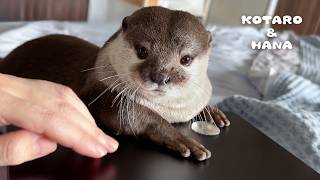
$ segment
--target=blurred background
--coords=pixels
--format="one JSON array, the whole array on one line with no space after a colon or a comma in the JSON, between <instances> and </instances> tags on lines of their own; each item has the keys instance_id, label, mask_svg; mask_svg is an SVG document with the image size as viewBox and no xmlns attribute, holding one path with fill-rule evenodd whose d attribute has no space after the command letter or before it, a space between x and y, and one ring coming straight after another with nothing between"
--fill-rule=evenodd
<instances>
[{"instance_id":1,"label":"blurred background","mask_svg":"<svg viewBox=\"0 0 320 180\"><path fill-rule=\"evenodd\" d=\"M278 30L290 29L300 35L320 34L320 13L319 9L320 5L320 0L0 0L0 21L25 21L46 20L81 21L96 22L94 23L113 21L121 21L123 17L144 6L151 6L158 5L174 9L186 10L201 18L204 24L209 25L219 25L234 26L241 25L241 15L248 15L299 15L303 17L303 25L289 25L273 26Z\"/></svg>"}]
</instances>

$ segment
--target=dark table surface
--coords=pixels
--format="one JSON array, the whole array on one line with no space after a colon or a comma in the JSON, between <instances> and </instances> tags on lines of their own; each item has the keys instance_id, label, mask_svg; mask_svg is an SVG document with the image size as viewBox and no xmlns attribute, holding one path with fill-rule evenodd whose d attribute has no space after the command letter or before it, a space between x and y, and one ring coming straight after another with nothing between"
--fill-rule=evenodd
<instances>
[{"instance_id":1,"label":"dark table surface","mask_svg":"<svg viewBox=\"0 0 320 180\"><path fill-rule=\"evenodd\" d=\"M204 162L198 162L188 159L184 159L169 151L149 143L140 140L127 138L123 137L119 138L120 144L118 151L114 154L110 154L101 159L92 159L80 156L69 150L60 147L56 152L44 158L25 163L21 165L1 170L2 177L0 179L8 179L12 180L21 179L93 179L146 180L219 180L277 180L307 180L320 179L320 175L306 165L298 159L243 120L235 115L227 114L233 124L228 128L223 130L219 136L205 136L199 135L191 131L187 124L177 126L183 133L194 138L205 145L213 154L212 158Z\"/></svg>"}]
</instances>

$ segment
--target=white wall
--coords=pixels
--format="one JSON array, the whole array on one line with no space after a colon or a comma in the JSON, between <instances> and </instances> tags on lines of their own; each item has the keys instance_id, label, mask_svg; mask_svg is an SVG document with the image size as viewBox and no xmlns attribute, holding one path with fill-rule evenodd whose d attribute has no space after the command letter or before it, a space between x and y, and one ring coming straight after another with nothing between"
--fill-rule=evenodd
<instances>
[{"instance_id":1,"label":"white wall","mask_svg":"<svg viewBox=\"0 0 320 180\"><path fill-rule=\"evenodd\" d=\"M268 1L270 0L212 0L207 20L207 24L231 25L240 25L241 23L241 16L244 15L264 15L266 12L268 5Z\"/></svg>"},{"instance_id":2,"label":"white wall","mask_svg":"<svg viewBox=\"0 0 320 180\"><path fill-rule=\"evenodd\" d=\"M124 0L90 0L89 3L88 21L91 22L99 22L114 21L121 22L124 17L129 15L136 10L140 8L139 7Z\"/></svg>"},{"instance_id":3,"label":"white wall","mask_svg":"<svg viewBox=\"0 0 320 180\"><path fill-rule=\"evenodd\" d=\"M209 13L207 19L207 24L230 25L240 25L242 15L264 15L267 11L268 4L269 0L211 0L211 5L209 9ZM125 16L129 15L140 7L131 3L125 0L90 0L89 9L88 22L96 22L115 21L120 22ZM275 1L277 0L270 0Z\"/></svg>"}]
</instances>

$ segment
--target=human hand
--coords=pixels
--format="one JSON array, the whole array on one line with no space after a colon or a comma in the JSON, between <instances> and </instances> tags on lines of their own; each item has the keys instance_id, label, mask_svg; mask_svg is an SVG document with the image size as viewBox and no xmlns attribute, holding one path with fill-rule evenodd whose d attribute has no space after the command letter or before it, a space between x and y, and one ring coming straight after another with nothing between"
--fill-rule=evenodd
<instances>
[{"instance_id":1,"label":"human hand","mask_svg":"<svg viewBox=\"0 0 320 180\"><path fill-rule=\"evenodd\" d=\"M71 89L65 86L46 81L26 79L16 77L0 73L0 126L7 125L14 125L23 129L11 132L0 136L0 165L15 165L44 156L51 153L57 149L57 143L72 149L82 155L98 158L115 151L118 146L118 142L105 134L97 127L93 118L86 107Z\"/></svg>"}]
</instances>

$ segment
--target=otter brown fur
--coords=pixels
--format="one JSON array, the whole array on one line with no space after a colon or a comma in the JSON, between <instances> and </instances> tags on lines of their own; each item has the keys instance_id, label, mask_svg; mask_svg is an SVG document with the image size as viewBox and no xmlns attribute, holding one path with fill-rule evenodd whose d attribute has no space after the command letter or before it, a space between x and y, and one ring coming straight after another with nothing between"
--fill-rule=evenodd
<instances>
[{"instance_id":1,"label":"otter brown fur","mask_svg":"<svg viewBox=\"0 0 320 180\"><path fill-rule=\"evenodd\" d=\"M50 35L27 42L17 48L0 62L0 72L26 78L47 80L68 86L73 89L86 104L97 122L121 134L140 136L178 152L185 157L192 155L199 160L204 160L210 158L211 154L205 147L196 141L179 133L170 123L188 121L200 114L200 117L205 118L209 121L228 126L229 122L223 113L216 108L207 105L211 94L211 85L207 75L208 57L212 39L211 35L193 15L182 11L174 11L159 7L142 8L124 19L121 28L100 48L88 42L75 37L63 35Z\"/></svg>"}]
</instances>

